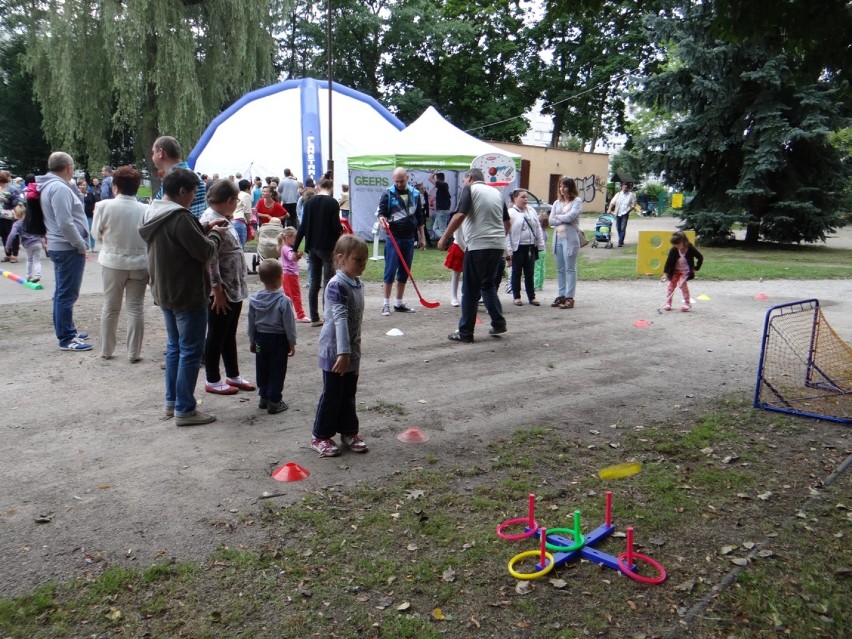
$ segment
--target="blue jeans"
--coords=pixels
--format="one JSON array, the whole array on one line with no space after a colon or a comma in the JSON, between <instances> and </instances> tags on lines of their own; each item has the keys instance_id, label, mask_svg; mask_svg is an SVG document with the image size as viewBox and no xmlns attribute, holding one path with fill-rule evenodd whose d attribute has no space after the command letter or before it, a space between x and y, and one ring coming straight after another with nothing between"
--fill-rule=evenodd
<instances>
[{"instance_id":1,"label":"blue jeans","mask_svg":"<svg viewBox=\"0 0 852 639\"><path fill-rule=\"evenodd\" d=\"M558 275L557 279L558 283L558 297L574 298L577 278L576 266L579 251L575 248L570 256L569 254L572 250L568 247L566 238L557 237L555 247L554 256L557 267Z\"/></svg>"},{"instance_id":2,"label":"blue jeans","mask_svg":"<svg viewBox=\"0 0 852 639\"><path fill-rule=\"evenodd\" d=\"M435 213L432 231L434 239L439 239L443 234L447 227L450 215L450 210L437 210Z\"/></svg>"},{"instance_id":3,"label":"blue jeans","mask_svg":"<svg viewBox=\"0 0 852 639\"><path fill-rule=\"evenodd\" d=\"M629 212L625 214L620 216L616 216L616 226L618 238L618 246L623 246L626 234L626 230L629 216Z\"/></svg>"},{"instance_id":4,"label":"blue jeans","mask_svg":"<svg viewBox=\"0 0 852 639\"><path fill-rule=\"evenodd\" d=\"M64 250L60 251L51 251L50 256L53 263L55 279L55 289L53 301L53 323L56 335L60 346L66 346L76 337L77 331L73 319L73 312L74 306L79 296L85 267L86 256L75 250Z\"/></svg>"},{"instance_id":5,"label":"blue jeans","mask_svg":"<svg viewBox=\"0 0 852 639\"><path fill-rule=\"evenodd\" d=\"M246 223L241 221L236 220L233 222L233 226L239 238L240 245L244 247L247 240L247 227Z\"/></svg>"},{"instance_id":6,"label":"blue jeans","mask_svg":"<svg viewBox=\"0 0 852 639\"><path fill-rule=\"evenodd\" d=\"M89 248L94 251L95 245L95 239L91 232L93 217L87 217L87 224L89 232Z\"/></svg>"},{"instance_id":7,"label":"blue jeans","mask_svg":"<svg viewBox=\"0 0 852 639\"><path fill-rule=\"evenodd\" d=\"M385 267L383 281L386 285L393 282L395 277L397 282L407 282L408 276L400 261L396 251L390 238L388 238L385 245ZM413 259L416 241L414 238L395 239L406 265L410 270Z\"/></svg>"},{"instance_id":8,"label":"blue jeans","mask_svg":"<svg viewBox=\"0 0 852 639\"><path fill-rule=\"evenodd\" d=\"M506 321L502 313L502 306L497 293L496 277L504 253L503 249L466 250L464 259L462 289L461 312L458 328L459 335L465 339L473 337L480 296L491 319L491 326L496 329L506 328Z\"/></svg>"},{"instance_id":9,"label":"blue jeans","mask_svg":"<svg viewBox=\"0 0 852 639\"><path fill-rule=\"evenodd\" d=\"M194 309L177 311L172 309L162 308L167 335L165 381L165 406L174 408L175 417L189 416L197 408L194 393L205 342L208 312L206 305Z\"/></svg>"}]
</instances>

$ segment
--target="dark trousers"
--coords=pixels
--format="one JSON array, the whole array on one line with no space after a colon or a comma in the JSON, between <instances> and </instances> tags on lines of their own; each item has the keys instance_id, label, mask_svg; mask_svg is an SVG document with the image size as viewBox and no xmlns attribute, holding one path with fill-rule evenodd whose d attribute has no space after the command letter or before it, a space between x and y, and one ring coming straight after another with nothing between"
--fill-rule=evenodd
<instances>
[{"instance_id":1,"label":"dark trousers","mask_svg":"<svg viewBox=\"0 0 852 639\"><path fill-rule=\"evenodd\" d=\"M257 332L255 336L256 352L256 382L259 397L275 403L282 401L283 387L286 377L290 346L286 334L265 333Z\"/></svg>"},{"instance_id":2,"label":"dark trousers","mask_svg":"<svg viewBox=\"0 0 852 639\"><path fill-rule=\"evenodd\" d=\"M464 257L462 289L461 312L458 328L459 335L465 339L473 337L479 299L481 298L490 317L493 328L501 329L506 327L506 321L502 313L502 307L497 293L496 278L504 253L503 249L485 249L481 250L467 250Z\"/></svg>"},{"instance_id":3,"label":"dark trousers","mask_svg":"<svg viewBox=\"0 0 852 639\"><path fill-rule=\"evenodd\" d=\"M296 201L291 203L281 203L287 211L290 216L285 220L283 220L283 226L287 227L288 226L298 228L299 224L297 213L297 205Z\"/></svg>"},{"instance_id":4,"label":"dark trousers","mask_svg":"<svg viewBox=\"0 0 852 639\"><path fill-rule=\"evenodd\" d=\"M616 216L616 228L618 236L618 246L623 246L626 234L626 230L629 216L629 213L620 216Z\"/></svg>"},{"instance_id":5,"label":"dark trousers","mask_svg":"<svg viewBox=\"0 0 852 639\"><path fill-rule=\"evenodd\" d=\"M521 299L520 281L522 273L524 280L524 287L529 301L535 300L534 274L536 261L534 247L533 245L519 245L518 250L513 253L512 258L511 285L514 299Z\"/></svg>"},{"instance_id":6,"label":"dark trousers","mask_svg":"<svg viewBox=\"0 0 852 639\"><path fill-rule=\"evenodd\" d=\"M359 423L356 411L356 396L359 372L351 372L343 375L323 370L323 388L319 401L313 429L313 437L320 439L327 439L332 437L337 433L348 435L356 434L359 430Z\"/></svg>"},{"instance_id":7,"label":"dark trousers","mask_svg":"<svg viewBox=\"0 0 852 639\"><path fill-rule=\"evenodd\" d=\"M0 240L5 248L6 243L11 231L14 221L6 218L0 217ZM17 238L10 250L5 250L5 255L8 257L13 256L18 257L20 242Z\"/></svg>"},{"instance_id":8,"label":"dark trousers","mask_svg":"<svg viewBox=\"0 0 852 639\"><path fill-rule=\"evenodd\" d=\"M242 302L229 302L231 309L223 313L209 308L208 319L208 330L205 345L205 359L206 381L213 383L220 381L219 360L223 359L226 377L234 378L240 375L237 355L236 334L242 306Z\"/></svg>"},{"instance_id":9,"label":"dark trousers","mask_svg":"<svg viewBox=\"0 0 852 639\"><path fill-rule=\"evenodd\" d=\"M319 321L320 317L319 312L319 292L321 283L323 292L328 282L334 274L332 251L310 249L309 278L310 283L309 290L309 311L311 322Z\"/></svg>"}]
</instances>

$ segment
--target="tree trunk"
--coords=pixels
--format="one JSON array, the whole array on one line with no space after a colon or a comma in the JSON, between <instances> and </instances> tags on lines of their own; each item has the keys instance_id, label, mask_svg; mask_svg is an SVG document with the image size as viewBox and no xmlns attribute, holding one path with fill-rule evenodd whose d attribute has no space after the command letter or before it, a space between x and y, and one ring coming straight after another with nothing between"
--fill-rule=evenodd
<instances>
[{"instance_id":1,"label":"tree trunk","mask_svg":"<svg viewBox=\"0 0 852 639\"><path fill-rule=\"evenodd\" d=\"M565 108L558 105L554 111L553 120L553 128L550 145L553 148L558 148L564 121Z\"/></svg>"},{"instance_id":2,"label":"tree trunk","mask_svg":"<svg viewBox=\"0 0 852 639\"><path fill-rule=\"evenodd\" d=\"M759 240L759 234L760 224L756 222L747 225L746 230L745 243L749 245L756 245Z\"/></svg>"}]
</instances>

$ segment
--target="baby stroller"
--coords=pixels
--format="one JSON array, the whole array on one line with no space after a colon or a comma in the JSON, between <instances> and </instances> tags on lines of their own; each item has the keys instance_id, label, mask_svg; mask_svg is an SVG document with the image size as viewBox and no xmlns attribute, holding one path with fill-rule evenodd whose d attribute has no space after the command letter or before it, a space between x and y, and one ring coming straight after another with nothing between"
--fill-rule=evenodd
<instances>
[{"instance_id":1,"label":"baby stroller","mask_svg":"<svg viewBox=\"0 0 852 639\"><path fill-rule=\"evenodd\" d=\"M269 222L261 225L258 230L257 235L257 251L252 258L252 268L250 272L255 273L260 262L265 259L275 258L279 258L278 242L278 238L283 232L283 228L281 222L278 218L271 218Z\"/></svg>"},{"instance_id":2,"label":"baby stroller","mask_svg":"<svg viewBox=\"0 0 852 639\"><path fill-rule=\"evenodd\" d=\"M604 245L605 248L613 248L612 235L612 229L615 224L615 219L610 213L603 213L597 220L595 226L595 235L592 244L592 248L597 248L599 243Z\"/></svg>"}]
</instances>

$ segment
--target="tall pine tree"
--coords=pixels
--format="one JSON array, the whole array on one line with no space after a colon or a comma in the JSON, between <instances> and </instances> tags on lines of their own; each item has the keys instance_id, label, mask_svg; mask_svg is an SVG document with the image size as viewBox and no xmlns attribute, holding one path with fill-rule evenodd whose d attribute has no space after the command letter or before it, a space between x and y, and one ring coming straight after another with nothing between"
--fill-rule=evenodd
<instances>
[{"instance_id":1,"label":"tall pine tree","mask_svg":"<svg viewBox=\"0 0 852 639\"><path fill-rule=\"evenodd\" d=\"M831 68L815 69L811 60L802 65L801 49L789 46L776 33L737 42L724 41L713 35L714 9L712 2L686 4L655 19L650 25L669 58L664 71L650 78L639 99L678 114L665 132L646 141L646 157L667 182L697 193L684 214L687 225L705 239L725 239L736 223L747 225L747 241L810 242L825 240L825 234L843 223L845 185L849 175L836 149L829 144L829 133L846 125L842 100L843 86Z\"/></svg>"}]
</instances>

